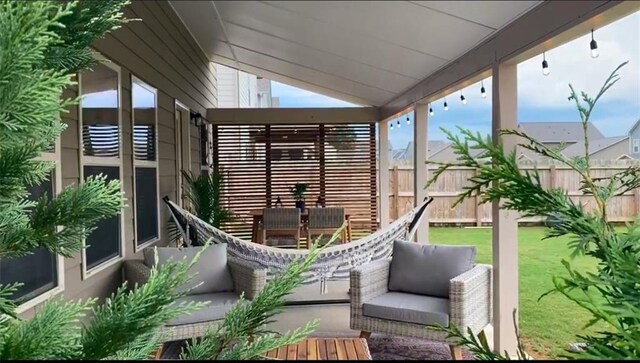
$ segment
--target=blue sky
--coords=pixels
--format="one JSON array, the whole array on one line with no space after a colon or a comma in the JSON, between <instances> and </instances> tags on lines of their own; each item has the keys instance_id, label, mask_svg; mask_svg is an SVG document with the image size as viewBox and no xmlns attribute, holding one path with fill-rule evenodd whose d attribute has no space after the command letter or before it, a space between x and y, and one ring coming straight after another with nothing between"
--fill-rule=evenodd
<instances>
[{"instance_id":1,"label":"blue sky","mask_svg":"<svg viewBox=\"0 0 640 363\"><path fill-rule=\"evenodd\" d=\"M518 64L518 122L543 121L547 122L580 121L573 102L567 100L570 82L578 91L585 90L590 96L595 96L603 82L615 67L624 61L630 61L620 72L621 80L601 98L591 119L605 136L624 135L640 116L640 11L594 31L600 53L599 58L590 58L589 44L591 35L587 34L573 41L545 52L551 73L543 77L541 68L542 54ZM490 133L491 115L491 77L483 81L488 94L486 100L480 97L480 82L462 90L468 102L465 106L460 101L460 95L458 91L446 97L449 109L446 113L443 109L443 99L435 100L432 104L435 115L429 118L428 135L430 140L445 139L440 127L451 129L459 126L486 134ZM347 107L356 105L272 81L272 95L280 98L280 107ZM406 127L406 115L401 115L401 129L394 128L389 135L393 148L404 147L413 137L412 126Z\"/></svg>"}]
</instances>

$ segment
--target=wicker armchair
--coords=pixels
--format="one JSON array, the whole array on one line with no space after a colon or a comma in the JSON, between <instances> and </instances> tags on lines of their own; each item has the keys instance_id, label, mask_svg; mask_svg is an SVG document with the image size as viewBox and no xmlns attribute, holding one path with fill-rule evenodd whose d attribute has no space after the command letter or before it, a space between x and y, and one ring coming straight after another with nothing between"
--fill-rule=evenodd
<instances>
[{"instance_id":1,"label":"wicker armchair","mask_svg":"<svg viewBox=\"0 0 640 363\"><path fill-rule=\"evenodd\" d=\"M331 208L310 208L308 212L309 214L308 218L307 235L308 247L310 248L312 243L318 236L323 235L321 243L325 243L330 240L330 238L343 224L345 220L345 213L344 208L333 207ZM346 236L346 230L343 230L336 243L345 243L347 239Z\"/></svg>"},{"instance_id":2,"label":"wicker armchair","mask_svg":"<svg viewBox=\"0 0 640 363\"><path fill-rule=\"evenodd\" d=\"M436 331L423 324L384 319L368 316L363 311L363 305L374 298L389 293L388 285L391 259L373 262L350 271L351 300L350 315L350 328L356 330L360 330L362 338L368 338L371 332L420 338L449 343L444 332ZM466 332L468 326L476 334L485 328L492 320L492 302L491 281L492 269L490 265L477 264L470 270L450 280L450 295L447 303L444 298L445 313L440 316L448 317L448 324L454 324L462 330ZM457 359L462 359L461 348L450 344L452 358ZM448 314L446 314L446 307L448 303Z\"/></svg>"},{"instance_id":3,"label":"wicker armchair","mask_svg":"<svg viewBox=\"0 0 640 363\"><path fill-rule=\"evenodd\" d=\"M227 262L233 281L234 291L229 293L189 295L180 299L195 301L210 301L210 305L201 310L196 311L188 317L189 322L185 323L178 322L174 323L169 322L161 330L163 341L170 341L186 339L202 336L208 328L221 322L226 312L237 300L243 291L245 298L251 300L258 295L266 283L266 269L247 261L243 261L228 257ZM144 284L148 280L151 270L142 260L125 260L124 265L124 276L130 288ZM211 301L211 295L219 295L218 301Z\"/></svg>"},{"instance_id":4,"label":"wicker armchair","mask_svg":"<svg viewBox=\"0 0 640 363\"><path fill-rule=\"evenodd\" d=\"M301 248L300 234L301 222L301 216L300 209L296 208L264 208L263 213L263 218L262 241L267 245L286 248Z\"/></svg>"}]
</instances>

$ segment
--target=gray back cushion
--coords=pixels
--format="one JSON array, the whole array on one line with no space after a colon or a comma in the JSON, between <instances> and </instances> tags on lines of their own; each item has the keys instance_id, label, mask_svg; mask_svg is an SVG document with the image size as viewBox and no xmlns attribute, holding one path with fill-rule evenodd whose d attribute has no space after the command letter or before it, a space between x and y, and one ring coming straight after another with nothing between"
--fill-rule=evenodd
<instances>
[{"instance_id":1,"label":"gray back cushion","mask_svg":"<svg viewBox=\"0 0 640 363\"><path fill-rule=\"evenodd\" d=\"M449 298L449 287L451 279L473 268L477 249L473 246L458 246L432 245L396 240L394 243L390 267L389 290L445 298Z\"/></svg>"},{"instance_id":2,"label":"gray back cushion","mask_svg":"<svg viewBox=\"0 0 640 363\"><path fill-rule=\"evenodd\" d=\"M190 281L179 290L183 291L193 287L202 282L202 284L189 292L190 295L229 292L234 290L232 278L227 263L227 257L226 244L216 244L210 246L204 251L195 265L189 270L188 274L193 276ZM184 248L158 247L158 269L162 270L162 265L171 259L174 261L181 261L184 256L189 263L203 247L190 247ZM154 248L145 248L143 253L145 265L152 267L154 262Z\"/></svg>"}]
</instances>

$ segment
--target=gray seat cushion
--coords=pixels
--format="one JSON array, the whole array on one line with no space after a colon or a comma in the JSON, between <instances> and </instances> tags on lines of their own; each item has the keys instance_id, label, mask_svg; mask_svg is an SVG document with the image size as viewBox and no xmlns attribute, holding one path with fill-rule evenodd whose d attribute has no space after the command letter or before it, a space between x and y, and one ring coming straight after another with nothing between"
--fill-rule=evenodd
<instances>
[{"instance_id":1,"label":"gray seat cushion","mask_svg":"<svg viewBox=\"0 0 640 363\"><path fill-rule=\"evenodd\" d=\"M203 283L192 290L189 294L205 294L223 292L230 292L234 290L233 280L227 265L227 257L226 244L216 244L208 247L203 253L198 261L189 271L189 275L192 276L191 281L183 286L182 289L192 288L201 282ZM168 247L158 247L158 269L161 270L163 264L171 259L174 261L181 261L185 256L188 263L194 258L197 252L203 249L203 247L172 248ZM154 253L153 248L147 248L143 251L145 263L149 267L153 266L154 258Z\"/></svg>"},{"instance_id":2,"label":"gray seat cushion","mask_svg":"<svg viewBox=\"0 0 640 363\"><path fill-rule=\"evenodd\" d=\"M445 298L449 297L450 280L459 275L473 268L477 249L473 246L460 246L432 245L396 240L394 243L390 267L389 290Z\"/></svg>"},{"instance_id":3,"label":"gray seat cushion","mask_svg":"<svg viewBox=\"0 0 640 363\"><path fill-rule=\"evenodd\" d=\"M202 294L185 296L176 300L174 304L179 304L183 302L204 302L209 301L208 305L201 309L184 314L167 322L166 326L173 326L198 323L220 320L224 318L225 315L239 299L239 297L236 293L230 292L224 293Z\"/></svg>"},{"instance_id":4,"label":"gray seat cushion","mask_svg":"<svg viewBox=\"0 0 640 363\"><path fill-rule=\"evenodd\" d=\"M363 304L363 315L387 320L391 320L426 325L437 325L449 327L449 299L397 292L388 292L388 293L378 296L368 301Z\"/></svg>"}]
</instances>

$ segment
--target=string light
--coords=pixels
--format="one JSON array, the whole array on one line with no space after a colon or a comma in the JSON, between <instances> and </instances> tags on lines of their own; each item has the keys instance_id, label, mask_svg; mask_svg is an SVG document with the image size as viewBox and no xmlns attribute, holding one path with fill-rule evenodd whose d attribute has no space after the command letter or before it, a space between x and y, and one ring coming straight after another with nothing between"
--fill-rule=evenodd
<instances>
[{"instance_id":1,"label":"string light","mask_svg":"<svg viewBox=\"0 0 640 363\"><path fill-rule=\"evenodd\" d=\"M462 103L466 105L467 104L467 100L466 99L462 93L462 91L460 91L460 99Z\"/></svg>"},{"instance_id":2,"label":"string light","mask_svg":"<svg viewBox=\"0 0 640 363\"><path fill-rule=\"evenodd\" d=\"M434 112L431 106L430 105L429 103L429 114L430 116L434 116Z\"/></svg>"},{"instance_id":3,"label":"string light","mask_svg":"<svg viewBox=\"0 0 640 363\"><path fill-rule=\"evenodd\" d=\"M591 57L595 59L596 58L599 56L598 47L597 43L594 38L594 31L595 30L591 29L591 39L592 37L590 44L591 53Z\"/></svg>"},{"instance_id":4,"label":"string light","mask_svg":"<svg viewBox=\"0 0 640 363\"><path fill-rule=\"evenodd\" d=\"M446 96L444 99L444 110L447 111L448 111L448 105L446 101Z\"/></svg>"},{"instance_id":5,"label":"string light","mask_svg":"<svg viewBox=\"0 0 640 363\"><path fill-rule=\"evenodd\" d=\"M483 80L481 80L481 96L482 98L486 98L487 96L485 88L483 84Z\"/></svg>"},{"instance_id":6,"label":"string light","mask_svg":"<svg viewBox=\"0 0 640 363\"><path fill-rule=\"evenodd\" d=\"M400 120L398 118L397 123L397 128L399 129L401 126Z\"/></svg>"},{"instance_id":7,"label":"string light","mask_svg":"<svg viewBox=\"0 0 640 363\"><path fill-rule=\"evenodd\" d=\"M544 76L545 74L545 76L549 75L550 71L549 69L548 62L547 63L545 52L543 52L542 70Z\"/></svg>"},{"instance_id":8,"label":"string light","mask_svg":"<svg viewBox=\"0 0 640 363\"><path fill-rule=\"evenodd\" d=\"M390 130L393 130L393 126L394 128L392 120L389 124L390 126Z\"/></svg>"}]
</instances>

